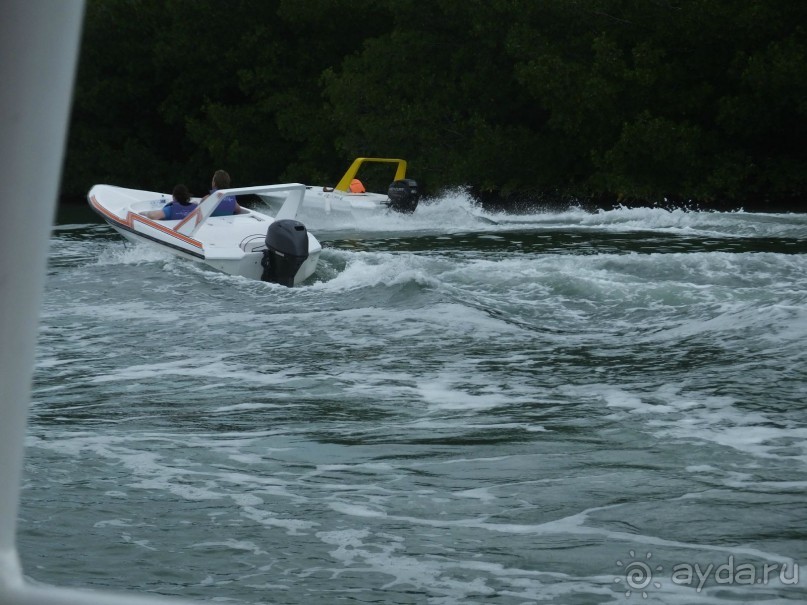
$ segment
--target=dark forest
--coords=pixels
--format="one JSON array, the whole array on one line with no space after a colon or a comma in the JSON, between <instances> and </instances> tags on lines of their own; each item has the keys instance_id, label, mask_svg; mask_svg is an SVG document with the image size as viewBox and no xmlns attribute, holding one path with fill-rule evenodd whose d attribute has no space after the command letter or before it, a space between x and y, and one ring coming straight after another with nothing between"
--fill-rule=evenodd
<instances>
[{"instance_id":1,"label":"dark forest","mask_svg":"<svg viewBox=\"0 0 807 605\"><path fill-rule=\"evenodd\" d=\"M184 181L196 195L206 193L211 173L225 167L239 186L289 181L332 185L355 156L403 157L409 161L409 174L430 194L462 185L487 204L571 202L605 207L617 204L675 204L693 207L807 211L807 2L796 0L433 0L88 0L62 188L64 198L82 197L95 182L162 191Z\"/></svg>"}]
</instances>

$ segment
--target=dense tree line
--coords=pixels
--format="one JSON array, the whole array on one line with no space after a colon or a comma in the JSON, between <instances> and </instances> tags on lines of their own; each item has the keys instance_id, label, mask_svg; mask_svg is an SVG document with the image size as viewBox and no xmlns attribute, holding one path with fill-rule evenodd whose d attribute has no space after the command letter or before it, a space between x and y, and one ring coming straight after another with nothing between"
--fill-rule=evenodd
<instances>
[{"instance_id":1,"label":"dense tree line","mask_svg":"<svg viewBox=\"0 0 807 605\"><path fill-rule=\"evenodd\" d=\"M609 202L674 200L770 206L788 203L796 210L807 192L807 3L797 0L181 0L88 0L63 186L64 195L81 195L97 181L164 191L182 181L204 193L212 170L224 166L241 185L291 180L309 183L334 183L354 156L365 155L405 157L412 173L429 192L464 184L479 193Z\"/></svg>"}]
</instances>

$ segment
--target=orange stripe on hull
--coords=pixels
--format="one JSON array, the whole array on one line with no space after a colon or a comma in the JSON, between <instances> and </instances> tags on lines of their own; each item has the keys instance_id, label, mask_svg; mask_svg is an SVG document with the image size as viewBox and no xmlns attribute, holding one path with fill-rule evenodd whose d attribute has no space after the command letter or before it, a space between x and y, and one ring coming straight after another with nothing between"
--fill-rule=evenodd
<instances>
[{"instance_id":1,"label":"orange stripe on hull","mask_svg":"<svg viewBox=\"0 0 807 605\"><path fill-rule=\"evenodd\" d=\"M126 227L136 233L140 233L135 228L134 223L139 222L156 229L169 236L200 249L204 249L202 243L179 233L172 229L139 214L128 211L125 220L121 220L118 216L109 211L99 203L94 195L90 199L93 206L97 211L110 220L118 224ZM193 213L187 217L188 219Z\"/></svg>"}]
</instances>

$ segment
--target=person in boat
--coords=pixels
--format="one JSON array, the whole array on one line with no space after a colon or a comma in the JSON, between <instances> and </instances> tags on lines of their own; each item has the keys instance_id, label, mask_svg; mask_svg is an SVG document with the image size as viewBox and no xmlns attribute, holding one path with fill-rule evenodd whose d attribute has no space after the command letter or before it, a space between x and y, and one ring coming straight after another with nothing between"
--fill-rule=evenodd
<instances>
[{"instance_id":1,"label":"person in boat","mask_svg":"<svg viewBox=\"0 0 807 605\"><path fill-rule=\"evenodd\" d=\"M242 212L242 208L237 202L235 196L225 196L211 215L212 217L229 215L238 214ZM218 170L214 173L211 185L212 189L208 196L203 197L202 202L210 195L220 189L225 189L231 187L231 181L230 176L225 170Z\"/></svg>"},{"instance_id":2,"label":"person in boat","mask_svg":"<svg viewBox=\"0 0 807 605\"><path fill-rule=\"evenodd\" d=\"M140 212L140 214L150 219L163 220L179 220L185 217L198 207L198 205L190 202L191 196L187 187L183 184L179 184L174 187L172 194L172 201L167 204L161 209L157 210Z\"/></svg>"}]
</instances>

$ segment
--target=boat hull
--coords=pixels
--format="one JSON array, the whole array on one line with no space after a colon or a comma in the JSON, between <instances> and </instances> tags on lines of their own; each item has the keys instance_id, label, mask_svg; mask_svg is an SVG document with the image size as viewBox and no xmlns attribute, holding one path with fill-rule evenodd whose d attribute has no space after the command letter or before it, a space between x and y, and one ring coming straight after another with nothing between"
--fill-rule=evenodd
<instances>
[{"instance_id":1,"label":"boat hull","mask_svg":"<svg viewBox=\"0 0 807 605\"><path fill-rule=\"evenodd\" d=\"M206 218L196 231L189 235L179 230L185 221L160 221L147 218L138 213L147 210L160 209L170 197L166 194L127 189L104 185L97 185L90 192L88 199L91 207L118 233L130 242L154 246L180 258L203 263L221 272L261 281L264 271L262 261L267 248L265 239L269 226L275 221L272 217L250 210L238 215ZM294 275L293 285L300 285L315 273L322 247L313 235L306 232L308 243L308 256Z\"/></svg>"},{"instance_id":2,"label":"boat hull","mask_svg":"<svg viewBox=\"0 0 807 605\"><path fill-rule=\"evenodd\" d=\"M322 187L307 187L301 210L304 215L330 215L336 217L352 218L359 219L389 212L389 198L385 195L373 193L354 194L332 190ZM272 212L276 212L287 201L283 194L276 195L260 195L261 199L267 204Z\"/></svg>"}]
</instances>

